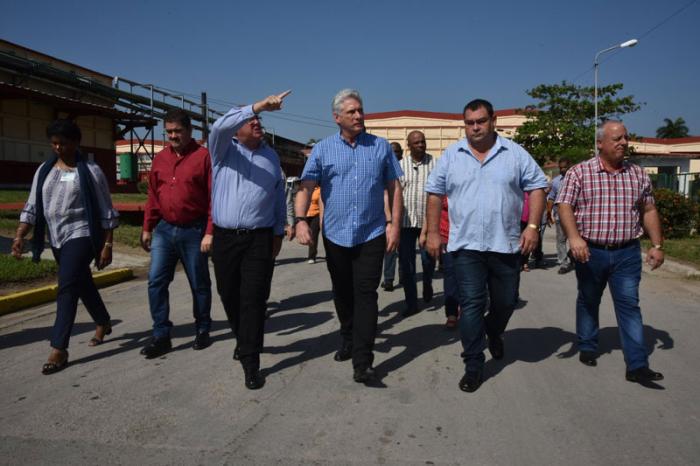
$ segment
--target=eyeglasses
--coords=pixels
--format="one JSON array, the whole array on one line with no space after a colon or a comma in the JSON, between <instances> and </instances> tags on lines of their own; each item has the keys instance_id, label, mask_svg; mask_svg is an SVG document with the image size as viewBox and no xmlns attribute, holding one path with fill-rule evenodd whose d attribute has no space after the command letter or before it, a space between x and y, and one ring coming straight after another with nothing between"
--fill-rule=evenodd
<instances>
[{"instance_id":1,"label":"eyeglasses","mask_svg":"<svg viewBox=\"0 0 700 466\"><path fill-rule=\"evenodd\" d=\"M489 117L485 117L477 120L464 120L466 126L477 126L475 125L481 126L485 124L491 120L491 118Z\"/></svg>"}]
</instances>

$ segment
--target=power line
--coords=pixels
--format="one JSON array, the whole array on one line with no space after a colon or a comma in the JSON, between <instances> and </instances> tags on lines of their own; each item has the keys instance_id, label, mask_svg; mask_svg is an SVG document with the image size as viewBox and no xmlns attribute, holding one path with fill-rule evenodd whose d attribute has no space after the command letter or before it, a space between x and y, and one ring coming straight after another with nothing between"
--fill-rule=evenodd
<instances>
[{"instance_id":1,"label":"power line","mask_svg":"<svg viewBox=\"0 0 700 466\"><path fill-rule=\"evenodd\" d=\"M664 19L642 34L639 37L640 40L649 35L654 31L688 8L699 1L697 0L692 0L680 8ZM592 71L593 71L594 67L595 66L591 66L571 80L572 84L577 82L581 78ZM621 50L617 50L612 53L608 55L600 62L603 63L609 60L615 56Z\"/></svg>"}]
</instances>

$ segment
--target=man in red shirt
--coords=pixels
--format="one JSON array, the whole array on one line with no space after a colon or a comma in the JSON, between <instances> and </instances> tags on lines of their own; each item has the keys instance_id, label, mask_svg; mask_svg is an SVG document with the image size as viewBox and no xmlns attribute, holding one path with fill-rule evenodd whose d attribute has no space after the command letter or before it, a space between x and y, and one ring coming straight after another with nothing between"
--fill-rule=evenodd
<instances>
[{"instance_id":1,"label":"man in red shirt","mask_svg":"<svg viewBox=\"0 0 700 466\"><path fill-rule=\"evenodd\" d=\"M647 261L653 270L664 262L661 224L652 193L650 180L643 168L625 161L629 138L625 125L618 121L607 121L597 130L596 137L599 155L572 167L566 174L556 200L561 224L568 239L573 257L578 285L578 295L576 303L576 326L580 361L587 366L596 366L598 354L599 304L605 287L609 285L619 329L622 348L627 368L626 379L633 382L646 383L663 379L663 374L649 369L647 349L644 344L643 326L639 301L639 287L642 266L639 238L645 229L653 245L647 253Z\"/></svg>"},{"instance_id":2,"label":"man in red shirt","mask_svg":"<svg viewBox=\"0 0 700 466\"><path fill-rule=\"evenodd\" d=\"M141 244L144 249L151 252L148 289L150 311L153 321L153 339L140 351L148 360L166 353L171 349L170 330L173 324L169 319L169 285L172 280L178 259L182 262L189 282L193 298L193 315L196 326L196 335L193 346L196 351L210 346L211 309L211 283L208 266L207 255L211 247L213 229L210 211L211 175L211 162L208 150L192 139L192 129L189 117L183 110L170 110L163 120L170 144L154 157L149 180L148 198L145 210Z\"/></svg>"}]
</instances>

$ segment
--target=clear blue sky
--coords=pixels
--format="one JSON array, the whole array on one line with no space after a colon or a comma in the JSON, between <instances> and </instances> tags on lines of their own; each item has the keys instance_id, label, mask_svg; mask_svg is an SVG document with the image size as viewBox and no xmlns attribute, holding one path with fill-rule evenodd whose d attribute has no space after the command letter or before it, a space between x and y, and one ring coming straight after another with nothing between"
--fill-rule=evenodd
<instances>
[{"instance_id":1,"label":"clear blue sky","mask_svg":"<svg viewBox=\"0 0 700 466\"><path fill-rule=\"evenodd\" d=\"M597 51L632 38L640 38L640 45L605 56L600 69L600 83L623 82L624 92L645 103L640 111L624 118L630 130L642 136L653 136L664 118L684 117L693 135L700 135L700 1L685 0L647 1L482 1L296 1L156 1L150 0L111 2L77 0L67 2L31 1L3 1L0 28L2 38L98 71L197 95L206 90L210 99L247 104L274 92L292 89L283 113L272 115L264 122L279 134L305 142L309 137L320 138L334 132L329 103L336 90L352 86L362 93L367 113L405 109L459 113L467 101L480 96L493 102L496 108L514 108L533 103L524 91L541 83L555 83L565 80L584 85L593 85L592 61ZM677 10L690 4L683 12L660 24ZM297 114L326 121L303 120ZM302 124L301 120L331 127Z\"/></svg>"}]
</instances>

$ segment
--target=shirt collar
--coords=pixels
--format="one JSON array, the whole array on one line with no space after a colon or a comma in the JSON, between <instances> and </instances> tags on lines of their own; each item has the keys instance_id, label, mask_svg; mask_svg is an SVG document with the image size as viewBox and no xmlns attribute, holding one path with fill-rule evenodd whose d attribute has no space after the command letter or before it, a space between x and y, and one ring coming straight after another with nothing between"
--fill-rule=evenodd
<instances>
[{"instance_id":1,"label":"shirt collar","mask_svg":"<svg viewBox=\"0 0 700 466\"><path fill-rule=\"evenodd\" d=\"M602 172L607 172L604 167L602 160L599 155L595 155L595 162L597 166L597 170L599 173ZM628 170L629 165L627 160L623 160L622 166L621 169L614 172L612 173L620 173L624 172Z\"/></svg>"},{"instance_id":2,"label":"shirt collar","mask_svg":"<svg viewBox=\"0 0 700 466\"><path fill-rule=\"evenodd\" d=\"M353 147L342 137L340 129L336 134L336 140L350 147ZM355 139L356 146L358 143L363 141L366 135L366 130L358 134Z\"/></svg>"},{"instance_id":3,"label":"shirt collar","mask_svg":"<svg viewBox=\"0 0 700 466\"><path fill-rule=\"evenodd\" d=\"M183 157L188 155L192 153L198 149L199 145L193 137L185 148L182 155ZM167 146L172 155L178 156L181 154L179 154L173 150L172 145L168 144L170 145Z\"/></svg>"},{"instance_id":4,"label":"shirt collar","mask_svg":"<svg viewBox=\"0 0 700 466\"><path fill-rule=\"evenodd\" d=\"M503 142L502 137L496 133L496 139L493 145L489 151L483 163L485 163L495 156L503 150L507 150L507 146ZM469 146L468 142L466 137L458 142L458 151L464 152L473 156L474 156Z\"/></svg>"}]
</instances>

